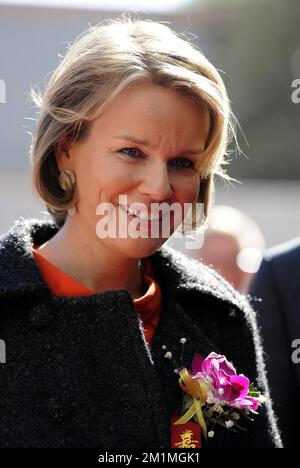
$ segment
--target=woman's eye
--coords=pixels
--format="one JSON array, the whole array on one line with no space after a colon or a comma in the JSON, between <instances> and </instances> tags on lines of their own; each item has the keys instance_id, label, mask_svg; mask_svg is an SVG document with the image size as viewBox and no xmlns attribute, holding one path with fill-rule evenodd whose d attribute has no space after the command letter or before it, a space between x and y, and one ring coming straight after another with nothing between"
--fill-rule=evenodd
<instances>
[{"instance_id":1,"label":"woman's eye","mask_svg":"<svg viewBox=\"0 0 300 468\"><path fill-rule=\"evenodd\" d=\"M181 157L170 161L170 165L175 166L175 168L180 170L183 169L183 170L188 169L192 169L195 167L195 163L191 160L187 158ZM126 148L122 148L119 152L124 155L128 156L133 159L138 159L142 158L142 152L136 148L124 147Z\"/></svg>"},{"instance_id":2,"label":"woman's eye","mask_svg":"<svg viewBox=\"0 0 300 468\"><path fill-rule=\"evenodd\" d=\"M133 158L137 159L141 156L141 152L138 149L134 148L124 148L119 151L119 152Z\"/></svg>"},{"instance_id":3,"label":"woman's eye","mask_svg":"<svg viewBox=\"0 0 300 468\"><path fill-rule=\"evenodd\" d=\"M191 160L187 158L178 158L171 162L176 164L174 165L176 166L180 169L187 169L194 168L195 166L194 162Z\"/></svg>"}]
</instances>

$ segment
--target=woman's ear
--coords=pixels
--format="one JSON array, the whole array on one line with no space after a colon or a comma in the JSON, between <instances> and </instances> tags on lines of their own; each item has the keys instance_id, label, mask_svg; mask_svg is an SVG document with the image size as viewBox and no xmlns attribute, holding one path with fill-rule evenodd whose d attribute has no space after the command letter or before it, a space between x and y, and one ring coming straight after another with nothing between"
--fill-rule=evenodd
<instances>
[{"instance_id":1,"label":"woman's ear","mask_svg":"<svg viewBox=\"0 0 300 468\"><path fill-rule=\"evenodd\" d=\"M72 143L70 139L67 135L63 135L56 144L55 147L55 153L56 161L59 172L62 172L67 169L70 169L70 155L69 153Z\"/></svg>"}]
</instances>

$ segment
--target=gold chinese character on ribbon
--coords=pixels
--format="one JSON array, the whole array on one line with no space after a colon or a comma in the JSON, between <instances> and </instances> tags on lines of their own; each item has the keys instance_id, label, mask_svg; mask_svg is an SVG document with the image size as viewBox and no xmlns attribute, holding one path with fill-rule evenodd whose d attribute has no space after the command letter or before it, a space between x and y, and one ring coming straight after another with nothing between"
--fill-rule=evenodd
<instances>
[{"instance_id":1,"label":"gold chinese character on ribbon","mask_svg":"<svg viewBox=\"0 0 300 468\"><path fill-rule=\"evenodd\" d=\"M194 444L196 444L200 442L196 440L191 440L193 435L193 433L191 430L187 430L180 434L181 440L182 438L181 442L176 443L175 446L178 446L178 448L194 448L198 446Z\"/></svg>"}]
</instances>

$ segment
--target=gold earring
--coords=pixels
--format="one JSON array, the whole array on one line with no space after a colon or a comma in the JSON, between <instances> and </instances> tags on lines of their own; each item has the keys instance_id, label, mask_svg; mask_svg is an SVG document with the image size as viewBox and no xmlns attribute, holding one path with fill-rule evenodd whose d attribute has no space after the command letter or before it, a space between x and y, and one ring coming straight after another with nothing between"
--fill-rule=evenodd
<instances>
[{"instance_id":1,"label":"gold earring","mask_svg":"<svg viewBox=\"0 0 300 468\"><path fill-rule=\"evenodd\" d=\"M60 187L65 191L71 191L75 183L75 176L73 172L69 170L64 170L66 171L61 172L58 179Z\"/></svg>"},{"instance_id":2,"label":"gold earring","mask_svg":"<svg viewBox=\"0 0 300 468\"><path fill-rule=\"evenodd\" d=\"M65 191L70 193L73 191L75 183L75 176L73 172L69 170L64 170L66 171L61 172L58 179L60 187ZM74 215L76 210L74 205L67 210L67 211L70 217Z\"/></svg>"}]
</instances>

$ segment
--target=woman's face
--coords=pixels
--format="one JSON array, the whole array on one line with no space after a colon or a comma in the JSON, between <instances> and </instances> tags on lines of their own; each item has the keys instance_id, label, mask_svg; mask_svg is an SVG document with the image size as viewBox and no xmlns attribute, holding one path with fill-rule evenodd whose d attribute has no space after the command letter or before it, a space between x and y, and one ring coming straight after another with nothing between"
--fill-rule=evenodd
<instances>
[{"instance_id":1,"label":"woman's face","mask_svg":"<svg viewBox=\"0 0 300 468\"><path fill-rule=\"evenodd\" d=\"M153 238L150 236L133 238L129 235L125 238L116 237L99 238L96 228L102 216L95 212L100 204L109 203L115 208L117 228L121 223L134 221L135 225L138 220L119 208L120 195L127 196L127 203L120 203L129 207L134 203L142 203L149 212L153 203L178 203L183 207L185 203L196 202L199 190L202 156L209 130L210 122L209 111L201 108L175 90L148 83L140 83L127 88L116 97L93 123L88 138L81 142L69 143L67 153L60 149L57 158L60 171L68 169L74 171L79 197L75 214L72 219L82 231L85 237L94 242L100 242L120 255L129 258L141 258L155 252L167 239L161 236ZM172 218L171 234L178 227ZM139 227L148 231L148 221Z\"/></svg>"}]
</instances>

